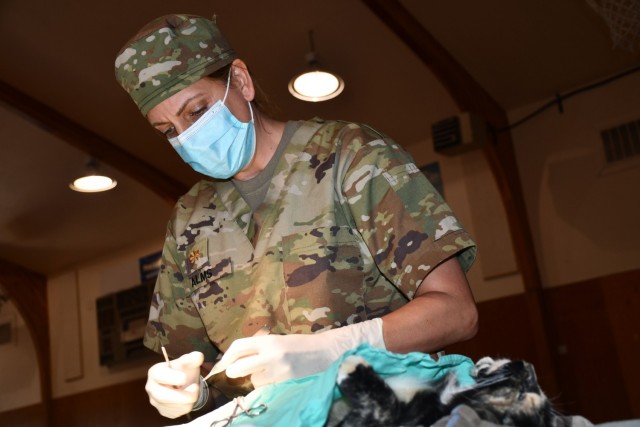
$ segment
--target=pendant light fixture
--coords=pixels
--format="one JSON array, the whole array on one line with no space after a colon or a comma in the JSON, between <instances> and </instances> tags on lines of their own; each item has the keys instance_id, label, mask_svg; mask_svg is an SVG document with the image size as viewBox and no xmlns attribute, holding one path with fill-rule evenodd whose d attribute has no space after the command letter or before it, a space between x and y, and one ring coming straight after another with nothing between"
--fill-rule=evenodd
<instances>
[{"instance_id":1,"label":"pendant light fixture","mask_svg":"<svg viewBox=\"0 0 640 427\"><path fill-rule=\"evenodd\" d=\"M86 173L85 175L74 180L69 186L72 190L80 192L90 193L106 191L114 188L117 184L116 180L98 172L98 163L95 159L91 158L87 161L86 168Z\"/></svg>"},{"instance_id":2,"label":"pendant light fixture","mask_svg":"<svg viewBox=\"0 0 640 427\"><path fill-rule=\"evenodd\" d=\"M344 90L344 82L340 76L320 68L315 51L313 36L313 31L309 31L309 38L311 50L305 57L309 65L310 69L293 77L290 81L288 87L291 94L295 97L302 100L312 102L316 102L328 100L336 97Z\"/></svg>"}]
</instances>

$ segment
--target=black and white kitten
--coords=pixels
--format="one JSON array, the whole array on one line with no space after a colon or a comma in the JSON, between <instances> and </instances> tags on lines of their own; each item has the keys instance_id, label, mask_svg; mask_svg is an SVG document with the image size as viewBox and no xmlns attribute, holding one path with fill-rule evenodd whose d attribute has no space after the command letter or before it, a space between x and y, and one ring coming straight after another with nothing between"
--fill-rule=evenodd
<instances>
[{"instance_id":1,"label":"black and white kitten","mask_svg":"<svg viewBox=\"0 0 640 427\"><path fill-rule=\"evenodd\" d=\"M474 410L481 419L500 425L525 427L554 426L564 425L554 411L548 399L538 385L533 366L526 362L503 359L496 360L486 357L479 360L471 374L477 382L470 386L460 386L455 373L450 373L438 380L426 381L413 378L400 377L381 379L361 356L349 356L341 365L337 381L349 407L347 414L338 425L342 427L415 426L429 426L450 413L457 406L463 404Z\"/></svg>"}]
</instances>

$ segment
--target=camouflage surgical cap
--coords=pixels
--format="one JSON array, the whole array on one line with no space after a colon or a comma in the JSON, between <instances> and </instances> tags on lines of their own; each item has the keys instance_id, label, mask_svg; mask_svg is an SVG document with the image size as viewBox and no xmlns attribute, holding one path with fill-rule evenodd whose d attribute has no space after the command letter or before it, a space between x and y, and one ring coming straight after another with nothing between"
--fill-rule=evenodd
<instances>
[{"instance_id":1,"label":"camouflage surgical cap","mask_svg":"<svg viewBox=\"0 0 640 427\"><path fill-rule=\"evenodd\" d=\"M215 71L231 63L238 56L212 21L202 17L190 15L167 15L156 19L145 26L120 50L115 61L115 70L116 78L120 84L130 95L145 117L149 110L169 97Z\"/></svg>"}]
</instances>

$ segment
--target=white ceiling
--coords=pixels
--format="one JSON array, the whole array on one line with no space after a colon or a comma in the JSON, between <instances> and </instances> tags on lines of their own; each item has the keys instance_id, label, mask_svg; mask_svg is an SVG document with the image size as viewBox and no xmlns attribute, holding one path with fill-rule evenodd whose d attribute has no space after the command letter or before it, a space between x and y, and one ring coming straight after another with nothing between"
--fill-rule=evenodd
<instances>
[{"instance_id":1,"label":"white ceiling","mask_svg":"<svg viewBox=\"0 0 640 427\"><path fill-rule=\"evenodd\" d=\"M0 5L0 37L3 41L0 80L174 179L189 187L198 176L181 162L168 144L155 136L113 77L113 60L120 46L146 22L164 13L216 14L218 23L279 110L278 118L301 119L317 116L366 122L389 134L402 145L429 139L430 123L457 113L456 105L422 60L359 0L199 0L176 2L153 0L87 2L76 0L1 0ZM125 174L123 164L103 165L119 179L117 189L101 194L80 194L67 189L69 181L80 172L88 156L0 98L0 258L49 276L73 266L135 244L162 239L171 206L158 195ZM606 24L584 0L540 0L533 2L486 0L482 2L402 0L401 4L428 30L505 110L547 100L554 96L639 64L639 54L613 48ZM335 100L314 104L293 99L287 92L288 79L305 67L309 30L314 30L315 48L322 64L340 73L347 83L344 93Z\"/></svg>"}]
</instances>

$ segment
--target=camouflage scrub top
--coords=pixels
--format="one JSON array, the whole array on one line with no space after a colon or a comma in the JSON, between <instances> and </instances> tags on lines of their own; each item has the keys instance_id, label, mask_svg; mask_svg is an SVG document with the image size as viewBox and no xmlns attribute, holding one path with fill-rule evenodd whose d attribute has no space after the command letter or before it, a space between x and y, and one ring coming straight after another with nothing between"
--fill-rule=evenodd
<instances>
[{"instance_id":1,"label":"camouflage scrub top","mask_svg":"<svg viewBox=\"0 0 640 427\"><path fill-rule=\"evenodd\" d=\"M366 126L350 123L315 119L303 123L292 137L279 162L262 205L253 213L231 182L200 181L177 203L168 227L161 268L154 292L144 344L159 353L162 344L174 357L198 349L211 362L220 351L225 351L235 339L251 335L264 325L271 326L273 333L313 333L381 316L400 307L410 300L428 271L455 254L466 272L475 258L476 246L441 197L400 146L387 137Z\"/></svg>"}]
</instances>

